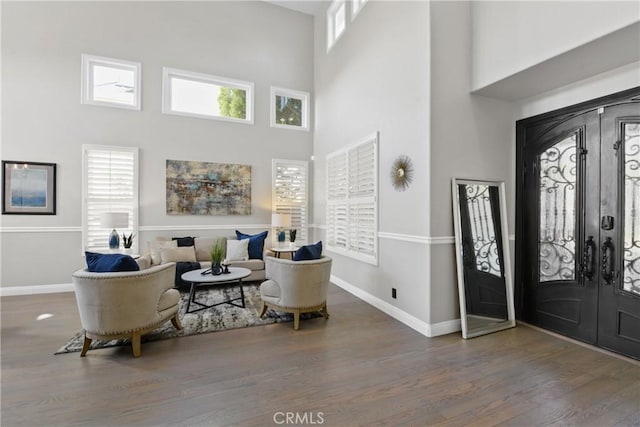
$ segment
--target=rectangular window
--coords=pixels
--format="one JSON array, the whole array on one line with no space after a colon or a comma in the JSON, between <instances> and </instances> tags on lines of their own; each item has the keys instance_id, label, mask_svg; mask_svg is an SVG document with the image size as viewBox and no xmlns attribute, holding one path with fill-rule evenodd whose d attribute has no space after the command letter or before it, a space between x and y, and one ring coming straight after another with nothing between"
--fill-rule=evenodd
<instances>
[{"instance_id":1,"label":"rectangular window","mask_svg":"<svg viewBox=\"0 0 640 427\"><path fill-rule=\"evenodd\" d=\"M221 120L253 124L253 94L254 84L250 82L163 67L163 103L162 112L166 114L173 114L194 117Z\"/></svg>"},{"instance_id":2,"label":"rectangular window","mask_svg":"<svg viewBox=\"0 0 640 427\"><path fill-rule=\"evenodd\" d=\"M141 110L141 64L137 62L82 54L81 87L81 102L84 104L114 107Z\"/></svg>"},{"instance_id":3,"label":"rectangular window","mask_svg":"<svg viewBox=\"0 0 640 427\"><path fill-rule=\"evenodd\" d=\"M271 87L271 126L288 129L305 130L309 129L308 121L309 115L309 93L305 92L282 88L275 87Z\"/></svg>"},{"instance_id":4,"label":"rectangular window","mask_svg":"<svg viewBox=\"0 0 640 427\"><path fill-rule=\"evenodd\" d=\"M101 146L95 145L83 145L83 210L82 214L83 224L83 249L90 251L107 251L109 246L109 236L111 229L101 227L100 220L101 215L105 213L128 213L128 227L116 230L120 236L132 233L138 237L138 147ZM133 238L132 252L137 252L139 238ZM122 238L120 245L122 250Z\"/></svg>"},{"instance_id":5,"label":"rectangular window","mask_svg":"<svg viewBox=\"0 0 640 427\"><path fill-rule=\"evenodd\" d=\"M342 34L346 28L346 0L334 0L327 11L327 51L329 51Z\"/></svg>"},{"instance_id":6,"label":"rectangular window","mask_svg":"<svg viewBox=\"0 0 640 427\"><path fill-rule=\"evenodd\" d=\"M377 187L378 165L377 152L378 134L376 133L357 144L332 153L327 156L326 174L327 178L327 208L326 212L327 232L326 241L327 249L366 262L377 265Z\"/></svg>"},{"instance_id":7,"label":"rectangular window","mask_svg":"<svg viewBox=\"0 0 640 427\"><path fill-rule=\"evenodd\" d=\"M273 191L272 198L272 212L291 214L291 228L297 230L295 242L297 246L308 244L308 161L303 161L274 159L272 162L272 187ZM290 236L288 234L287 242Z\"/></svg>"}]
</instances>

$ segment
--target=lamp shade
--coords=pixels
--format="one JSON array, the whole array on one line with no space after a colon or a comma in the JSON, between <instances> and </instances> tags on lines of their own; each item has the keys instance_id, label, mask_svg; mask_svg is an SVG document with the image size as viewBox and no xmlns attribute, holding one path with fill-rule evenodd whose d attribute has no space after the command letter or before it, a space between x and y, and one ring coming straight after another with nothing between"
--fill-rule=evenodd
<instances>
[{"instance_id":1,"label":"lamp shade","mask_svg":"<svg viewBox=\"0 0 640 427\"><path fill-rule=\"evenodd\" d=\"M291 227L291 215L289 214L276 213L272 213L272 226L278 228L276 227L286 228Z\"/></svg>"},{"instance_id":2,"label":"lamp shade","mask_svg":"<svg viewBox=\"0 0 640 427\"><path fill-rule=\"evenodd\" d=\"M108 212L100 214L100 226L104 228L113 228L111 229L120 228L124 228L128 227L129 223L129 217L127 212Z\"/></svg>"}]
</instances>

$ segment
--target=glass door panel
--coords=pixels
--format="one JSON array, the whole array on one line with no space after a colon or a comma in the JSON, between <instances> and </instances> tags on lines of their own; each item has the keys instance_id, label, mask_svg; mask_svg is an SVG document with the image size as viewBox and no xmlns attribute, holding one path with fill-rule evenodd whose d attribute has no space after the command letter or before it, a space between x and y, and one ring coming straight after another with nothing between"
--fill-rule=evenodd
<instances>
[{"instance_id":1,"label":"glass door panel","mask_svg":"<svg viewBox=\"0 0 640 427\"><path fill-rule=\"evenodd\" d=\"M640 123L624 123L624 207L624 252L622 289L640 296Z\"/></svg>"},{"instance_id":2,"label":"glass door panel","mask_svg":"<svg viewBox=\"0 0 640 427\"><path fill-rule=\"evenodd\" d=\"M539 281L544 282L570 280L576 280L576 259L575 254L577 182L577 135L575 133L553 145L539 155L538 163L539 167L539 204L540 208L539 223Z\"/></svg>"}]
</instances>

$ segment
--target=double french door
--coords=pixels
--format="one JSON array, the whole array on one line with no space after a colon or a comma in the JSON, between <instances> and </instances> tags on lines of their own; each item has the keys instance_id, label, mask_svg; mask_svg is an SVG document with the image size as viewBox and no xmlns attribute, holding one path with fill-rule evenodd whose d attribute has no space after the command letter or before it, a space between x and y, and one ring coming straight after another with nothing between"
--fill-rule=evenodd
<instances>
[{"instance_id":1,"label":"double french door","mask_svg":"<svg viewBox=\"0 0 640 427\"><path fill-rule=\"evenodd\" d=\"M633 97L640 95L639 90L616 100L593 107L584 107L518 122L519 163L517 253L517 278L522 286L519 293L520 317L538 326L636 358L640 358L640 100Z\"/></svg>"}]
</instances>

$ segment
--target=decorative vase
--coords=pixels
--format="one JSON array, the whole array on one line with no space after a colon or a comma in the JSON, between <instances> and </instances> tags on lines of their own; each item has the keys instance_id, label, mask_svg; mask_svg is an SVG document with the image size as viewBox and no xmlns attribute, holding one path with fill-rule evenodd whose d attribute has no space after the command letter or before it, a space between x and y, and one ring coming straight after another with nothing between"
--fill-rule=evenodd
<instances>
[{"instance_id":1,"label":"decorative vase","mask_svg":"<svg viewBox=\"0 0 640 427\"><path fill-rule=\"evenodd\" d=\"M279 243L283 243L285 240L285 231L281 231L283 230L277 232L277 239Z\"/></svg>"},{"instance_id":2,"label":"decorative vase","mask_svg":"<svg viewBox=\"0 0 640 427\"><path fill-rule=\"evenodd\" d=\"M113 229L109 237L109 247L111 250L115 250L119 249L120 241L119 234L115 231L117 230Z\"/></svg>"},{"instance_id":3,"label":"decorative vase","mask_svg":"<svg viewBox=\"0 0 640 427\"><path fill-rule=\"evenodd\" d=\"M211 272L212 275L218 275L222 274L223 270L221 265L220 264L216 262L217 263L212 263Z\"/></svg>"},{"instance_id":4,"label":"decorative vase","mask_svg":"<svg viewBox=\"0 0 640 427\"><path fill-rule=\"evenodd\" d=\"M290 242L293 243L295 242L296 238L297 230L295 229L291 229L290 232Z\"/></svg>"}]
</instances>

